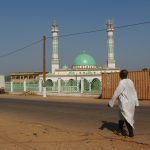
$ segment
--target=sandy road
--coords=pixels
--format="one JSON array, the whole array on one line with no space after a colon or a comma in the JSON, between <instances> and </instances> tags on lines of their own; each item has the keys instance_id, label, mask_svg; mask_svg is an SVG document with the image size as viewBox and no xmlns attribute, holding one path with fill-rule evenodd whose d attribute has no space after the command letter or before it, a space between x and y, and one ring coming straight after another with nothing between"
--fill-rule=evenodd
<instances>
[{"instance_id":1,"label":"sandy road","mask_svg":"<svg viewBox=\"0 0 150 150\"><path fill-rule=\"evenodd\" d=\"M51 124L32 120L28 120L20 117L12 117L11 113L4 112L6 113L0 113L0 150L59 150L76 150L74 149L82 150L86 149L87 150L102 150L100 149L107 150L112 149L117 150L122 149L126 150L127 149L132 150L136 149L137 150L146 150L150 149L150 143L148 140L150 137L149 131L145 132L141 132L135 138L131 138L123 137L115 135L111 131L107 129L90 132L78 130L67 129L62 126L58 126L53 123ZM75 103L90 104L107 104L107 100L101 100L93 98L89 98L59 97L49 97L41 100L45 101L65 102L69 102L70 100ZM25 97L0 95L0 99L11 98L20 99L33 100L40 101L42 97L34 96L27 96ZM142 107L150 107L150 102L141 102ZM140 124L140 119L139 122Z\"/></svg>"}]
</instances>

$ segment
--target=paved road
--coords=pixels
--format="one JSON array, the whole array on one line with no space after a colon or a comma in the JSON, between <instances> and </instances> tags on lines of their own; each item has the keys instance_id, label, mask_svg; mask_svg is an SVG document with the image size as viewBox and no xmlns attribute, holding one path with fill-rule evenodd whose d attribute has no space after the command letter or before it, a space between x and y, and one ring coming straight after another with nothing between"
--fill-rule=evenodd
<instances>
[{"instance_id":1,"label":"paved road","mask_svg":"<svg viewBox=\"0 0 150 150\"><path fill-rule=\"evenodd\" d=\"M108 108L107 109L106 104L100 104L102 103L96 104L82 103L60 102L44 101L26 100L22 99L22 100L8 98L2 99L4 98L0 98L0 115L3 114L8 115L14 118L15 119L20 119L39 123L38 122L51 125L52 126L56 126L56 127L74 130L92 132L97 130L101 130L98 128L106 128L110 130L114 130L117 126L117 114L118 108L116 107L113 109ZM136 110L136 114L135 118L136 122L135 126L136 128L136 134L143 135L150 135L150 107L140 106L142 107L137 108Z\"/></svg>"}]
</instances>

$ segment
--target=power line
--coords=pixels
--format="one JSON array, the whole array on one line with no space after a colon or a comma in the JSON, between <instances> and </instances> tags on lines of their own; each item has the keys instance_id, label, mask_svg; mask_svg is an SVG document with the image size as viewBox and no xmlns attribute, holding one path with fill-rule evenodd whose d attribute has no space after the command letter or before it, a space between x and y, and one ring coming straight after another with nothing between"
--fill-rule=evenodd
<instances>
[{"instance_id":1,"label":"power line","mask_svg":"<svg viewBox=\"0 0 150 150\"><path fill-rule=\"evenodd\" d=\"M68 34L57 36L60 37L66 37L79 35L83 34L87 34L97 32L105 31L107 29L103 28L105 29L99 29L88 31L75 33Z\"/></svg>"},{"instance_id":2,"label":"power line","mask_svg":"<svg viewBox=\"0 0 150 150\"><path fill-rule=\"evenodd\" d=\"M119 26L113 27L116 29L125 28L135 26L146 24L149 24L150 22L150 21L144 21L146 22L142 22L131 24Z\"/></svg>"},{"instance_id":3,"label":"power line","mask_svg":"<svg viewBox=\"0 0 150 150\"><path fill-rule=\"evenodd\" d=\"M18 52L22 51L27 48L39 43L43 40L42 39L37 41L36 41L30 44L23 47L10 52L2 55L1 54L0 58L8 56Z\"/></svg>"},{"instance_id":4,"label":"power line","mask_svg":"<svg viewBox=\"0 0 150 150\"><path fill-rule=\"evenodd\" d=\"M98 29L89 31L81 32L73 33L61 35L58 35L59 38L66 37L79 35L92 33L96 32L105 31L107 29L103 28L105 29ZM47 39L51 38L53 37L47 37Z\"/></svg>"},{"instance_id":5,"label":"power line","mask_svg":"<svg viewBox=\"0 0 150 150\"><path fill-rule=\"evenodd\" d=\"M67 34L62 35L58 36L59 38L73 36L79 35L92 33L97 32L107 31L106 30L106 28L102 28L104 29L99 29L88 31L75 33ZM136 26L144 24L149 24L150 22L150 21L144 21L146 22L142 22L131 24L119 26L114 27L114 29L118 29L130 27ZM49 38L53 38L51 37L47 37L47 39Z\"/></svg>"},{"instance_id":6,"label":"power line","mask_svg":"<svg viewBox=\"0 0 150 150\"><path fill-rule=\"evenodd\" d=\"M101 32L106 30L106 28L102 28L104 29L98 29L89 31L81 32L66 34L57 36L60 38L65 37L67 37L79 35L88 34L96 32ZM27 48L39 43L43 40L42 39L40 40L39 40L23 47L24 48L20 48L8 53L1 55L0 54L0 58L8 56L18 52L22 51ZM131 24L119 26L114 27L114 29L118 29L131 27L136 26L147 24L150 24L150 21L144 21L146 22L142 22ZM53 38L51 37L47 37L46 39Z\"/></svg>"}]
</instances>

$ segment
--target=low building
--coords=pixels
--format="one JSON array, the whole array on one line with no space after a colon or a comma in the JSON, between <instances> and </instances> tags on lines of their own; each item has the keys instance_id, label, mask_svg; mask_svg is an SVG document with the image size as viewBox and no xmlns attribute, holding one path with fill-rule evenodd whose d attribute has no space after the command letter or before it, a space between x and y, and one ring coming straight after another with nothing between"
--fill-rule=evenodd
<instances>
[{"instance_id":1,"label":"low building","mask_svg":"<svg viewBox=\"0 0 150 150\"><path fill-rule=\"evenodd\" d=\"M33 82L31 83L36 82L40 81L39 80L39 76L43 73L41 72L15 72L13 73L10 74L11 80L11 82L17 83L21 83L25 81L26 80L28 82Z\"/></svg>"}]
</instances>

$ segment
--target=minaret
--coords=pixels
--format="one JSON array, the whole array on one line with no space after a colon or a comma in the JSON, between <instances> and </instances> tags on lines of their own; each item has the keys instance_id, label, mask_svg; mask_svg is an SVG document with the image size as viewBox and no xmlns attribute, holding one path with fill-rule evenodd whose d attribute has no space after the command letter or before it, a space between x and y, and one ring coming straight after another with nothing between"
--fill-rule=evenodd
<instances>
[{"instance_id":1,"label":"minaret","mask_svg":"<svg viewBox=\"0 0 150 150\"><path fill-rule=\"evenodd\" d=\"M114 43L113 32L114 30L112 21L109 20L106 25L107 27L107 37L108 51L108 63L107 61L108 68L113 69L115 69L115 65L114 52Z\"/></svg>"},{"instance_id":2,"label":"minaret","mask_svg":"<svg viewBox=\"0 0 150 150\"><path fill-rule=\"evenodd\" d=\"M54 21L52 25L51 31L52 37L52 44L51 42L52 46L51 63L51 70L53 74L55 71L55 69L59 69L59 64L58 49L58 35L59 29L58 31L58 26L55 21Z\"/></svg>"}]
</instances>

